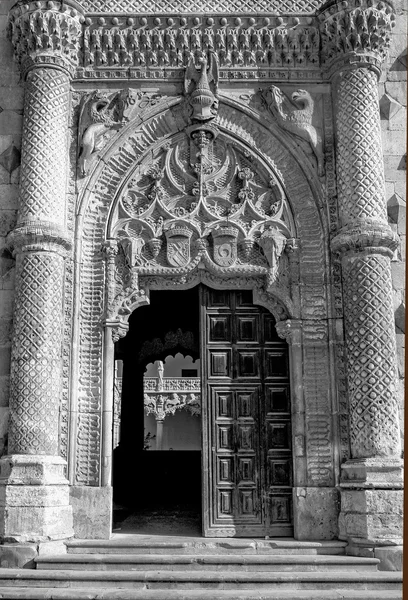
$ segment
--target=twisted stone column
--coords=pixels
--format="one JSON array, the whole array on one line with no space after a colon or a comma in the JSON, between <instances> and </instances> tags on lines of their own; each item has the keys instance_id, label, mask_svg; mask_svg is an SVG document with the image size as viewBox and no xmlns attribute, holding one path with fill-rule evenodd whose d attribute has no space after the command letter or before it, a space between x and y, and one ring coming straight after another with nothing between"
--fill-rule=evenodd
<instances>
[{"instance_id":1,"label":"twisted stone column","mask_svg":"<svg viewBox=\"0 0 408 600\"><path fill-rule=\"evenodd\" d=\"M81 16L75 3L41 2L15 6L10 15L11 37L25 80L25 94L19 212L17 226L8 238L17 260L16 290L11 361L9 455L0 460L0 534L5 540L22 541L42 541L65 538L73 535L68 483L64 476L65 462L58 456L59 409L62 387L62 348L64 263L71 246L66 228L66 188L68 153L67 142L70 90L70 80L75 63L75 47L79 37Z\"/></svg>"},{"instance_id":2,"label":"twisted stone column","mask_svg":"<svg viewBox=\"0 0 408 600\"><path fill-rule=\"evenodd\" d=\"M368 552L381 545L399 544L401 539L401 492L390 489L401 487L401 450L396 391L396 351L390 262L397 243L387 221L377 84L381 63L388 45L394 18L392 7L385 2L353 1L340 3L330 2L321 10L322 34L326 63L333 87L337 149L338 196L340 228L332 243L332 249L341 255L343 277L344 317L350 416L351 460L342 465L342 511L340 517L340 535L349 541L352 553Z\"/></svg>"}]
</instances>

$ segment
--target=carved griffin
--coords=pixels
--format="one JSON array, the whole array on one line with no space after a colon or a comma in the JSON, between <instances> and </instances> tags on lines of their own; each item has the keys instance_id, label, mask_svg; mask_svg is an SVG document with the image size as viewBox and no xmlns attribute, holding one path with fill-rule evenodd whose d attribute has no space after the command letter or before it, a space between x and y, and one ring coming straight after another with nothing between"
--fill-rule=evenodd
<instances>
[{"instance_id":1,"label":"carved griffin","mask_svg":"<svg viewBox=\"0 0 408 600\"><path fill-rule=\"evenodd\" d=\"M310 94L305 90L299 89L292 93L291 98L292 102L285 96L279 88L275 86L271 86L264 96L273 115L274 115L279 126L283 129L307 142L310 146L317 160L318 175L323 176L325 172L323 147L322 140L316 128L312 125L312 121L314 109L314 102Z\"/></svg>"},{"instance_id":2,"label":"carved griffin","mask_svg":"<svg viewBox=\"0 0 408 600\"><path fill-rule=\"evenodd\" d=\"M128 118L125 114L130 107L135 104L135 99L131 90L125 89L119 92L112 97L98 90L86 95L82 101L79 123L79 136L80 150L78 162L79 169L82 176L86 176L89 166L89 159L94 152L100 150L104 141L104 136L108 130L114 128L119 129Z\"/></svg>"}]
</instances>

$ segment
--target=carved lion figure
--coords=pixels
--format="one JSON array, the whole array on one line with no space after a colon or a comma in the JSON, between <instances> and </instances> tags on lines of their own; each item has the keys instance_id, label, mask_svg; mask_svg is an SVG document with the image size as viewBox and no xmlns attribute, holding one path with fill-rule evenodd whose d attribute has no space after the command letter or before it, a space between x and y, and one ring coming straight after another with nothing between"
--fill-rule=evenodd
<instances>
[{"instance_id":1,"label":"carved lion figure","mask_svg":"<svg viewBox=\"0 0 408 600\"><path fill-rule=\"evenodd\" d=\"M267 93L267 98L270 110L275 117L280 127L292 134L304 140L310 145L317 160L318 175L323 176L325 171L324 166L324 157L322 141L317 129L312 125L312 121L314 109L314 102L310 94L305 90L299 89L292 93L291 98L292 102L285 96L279 88L272 85Z\"/></svg>"}]
</instances>

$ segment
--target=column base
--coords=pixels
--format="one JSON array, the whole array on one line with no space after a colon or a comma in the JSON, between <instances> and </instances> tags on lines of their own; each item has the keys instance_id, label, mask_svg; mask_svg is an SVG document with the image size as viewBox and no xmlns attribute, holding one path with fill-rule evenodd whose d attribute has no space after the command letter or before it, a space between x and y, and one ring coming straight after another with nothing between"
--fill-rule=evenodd
<instances>
[{"instance_id":1,"label":"column base","mask_svg":"<svg viewBox=\"0 0 408 600\"><path fill-rule=\"evenodd\" d=\"M0 538L2 542L36 543L67 539L74 535L73 528L72 508L69 503L69 485L63 474L63 470L66 463L61 457L55 456L25 455L11 455L3 457L0 461Z\"/></svg>"},{"instance_id":2,"label":"column base","mask_svg":"<svg viewBox=\"0 0 408 600\"><path fill-rule=\"evenodd\" d=\"M381 559L380 570L397 570L401 560L401 552L399 548L402 544L403 520L403 500L401 459L382 459L376 458L351 460L342 465L342 480L340 484L341 500L341 510L339 518L339 538L348 541L347 553L359 556L376 557Z\"/></svg>"},{"instance_id":3,"label":"column base","mask_svg":"<svg viewBox=\"0 0 408 600\"><path fill-rule=\"evenodd\" d=\"M70 500L73 510L75 537L83 539L110 539L112 531L112 487L108 486L104 487L71 486L70 491Z\"/></svg>"},{"instance_id":4,"label":"column base","mask_svg":"<svg viewBox=\"0 0 408 600\"><path fill-rule=\"evenodd\" d=\"M294 534L295 540L330 540L338 538L339 495L337 488L315 487L294 487L293 492Z\"/></svg>"},{"instance_id":5,"label":"column base","mask_svg":"<svg viewBox=\"0 0 408 600\"><path fill-rule=\"evenodd\" d=\"M347 555L371 558L376 558L380 560L378 567L379 571L402 571L403 547L402 545L392 546L367 546L350 543L346 548L346 553Z\"/></svg>"}]
</instances>

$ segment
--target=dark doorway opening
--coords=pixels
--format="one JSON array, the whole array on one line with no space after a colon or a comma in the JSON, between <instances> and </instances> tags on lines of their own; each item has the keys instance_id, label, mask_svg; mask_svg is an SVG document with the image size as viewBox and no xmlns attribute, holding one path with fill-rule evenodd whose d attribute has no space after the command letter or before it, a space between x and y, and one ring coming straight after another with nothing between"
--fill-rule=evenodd
<instances>
[{"instance_id":1,"label":"dark doorway opening","mask_svg":"<svg viewBox=\"0 0 408 600\"><path fill-rule=\"evenodd\" d=\"M114 531L155 535L201 535L201 431L195 444L187 444L183 438L183 429L188 421L189 412L185 410L171 410L160 425L160 402L164 397L184 408L190 408L194 394L178 393L166 393L157 377L146 379L153 365L163 364L165 371L172 357L189 357L190 364L179 374L181 378L190 376L198 370L194 366L199 363L200 354L199 317L199 288L189 290L171 291L150 291L150 305L140 307L130 317L128 335L116 344L115 359L121 366L121 393L118 444L114 450L113 469ZM165 384L171 383L180 387L179 377L167 378L165 373ZM164 439L157 445L160 427L165 429ZM149 411L149 401L153 408ZM198 431L196 421L193 426Z\"/></svg>"}]
</instances>

